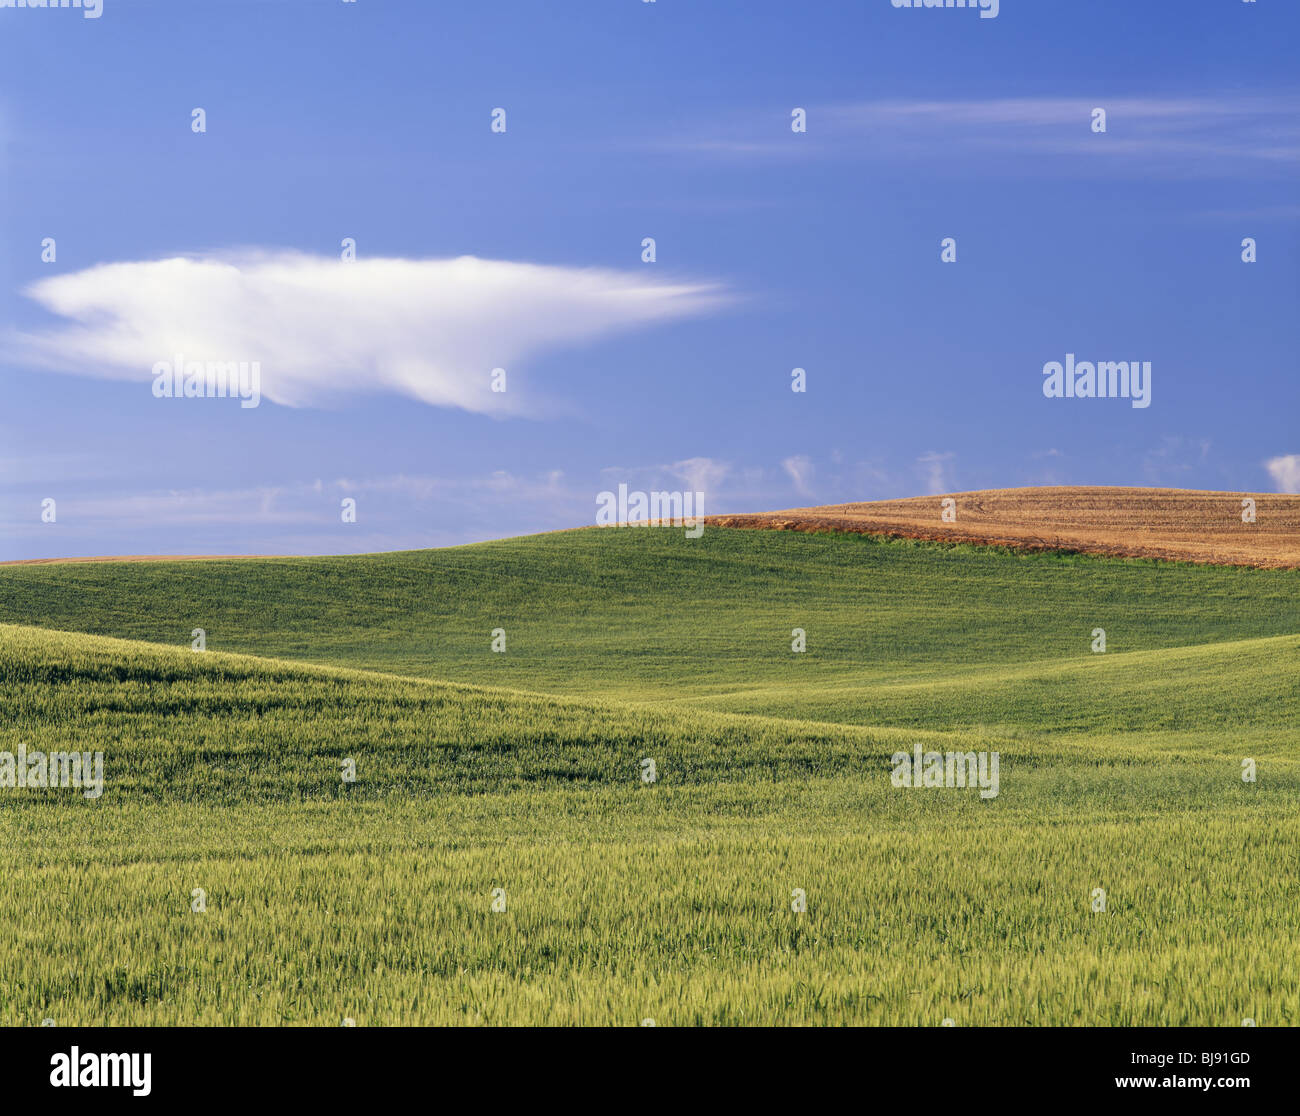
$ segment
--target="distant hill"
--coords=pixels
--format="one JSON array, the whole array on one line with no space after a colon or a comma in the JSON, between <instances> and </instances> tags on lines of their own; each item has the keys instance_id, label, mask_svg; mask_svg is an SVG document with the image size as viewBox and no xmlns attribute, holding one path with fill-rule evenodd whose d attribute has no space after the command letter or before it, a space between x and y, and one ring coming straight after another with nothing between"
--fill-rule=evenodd
<instances>
[{"instance_id":1,"label":"distant hill","mask_svg":"<svg viewBox=\"0 0 1300 1116\"><path fill-rule=\"evenodd\" d=\"M814 532L836 531L1038 550L1064 550L1115 557L1136 557L1267 568L1300 568L1300 495L1125 487L1077 487L992 489L904 499L817 506L751 514L708 517L707 523L717 526ZM1255 523L1243 522L1243 500L1255 501ZM947 523L942 517L944 499L955 501L955 520Z\"/></svg>"},{"instance_id":2,"label":"distant hill","mask_svg":"<svg viewBox=\"0 0 1300 1116\"><path fill-rule=\"evenodd\" d=\"M1101 661L1090 649L1095 628L1107 630L1107 664L1118 654L1217 645L1300 634L1300 576L1295 571L1183 565L884 539L877 535L710 528L693 540L677 528L587 528L443 549L332 557L36 564L0 568L0 621L190 647L195 628L203 629L208 649L543 693L679 703L845 723L922 727L1015 724L1040 728L1058 723L1039 702L1024 703L1024 689L1045 686L1065 708L1091 704L1096 664L1059 676L1055 667ZM939 708L915 704L892 684L921 681L939 686L945 696ZM1220 703L1218 666L1208 671L1210 708ZM791 652L795 628L807 632L807 654ZM507 653L491 651L495 629L506 632ZM971 685L959 698L950 688L959 677ZM1166 718L1174 698L1164 695L1157 720ZM1002 677L1019 664L1028 674Z\"/></svg>"}]
</instances>

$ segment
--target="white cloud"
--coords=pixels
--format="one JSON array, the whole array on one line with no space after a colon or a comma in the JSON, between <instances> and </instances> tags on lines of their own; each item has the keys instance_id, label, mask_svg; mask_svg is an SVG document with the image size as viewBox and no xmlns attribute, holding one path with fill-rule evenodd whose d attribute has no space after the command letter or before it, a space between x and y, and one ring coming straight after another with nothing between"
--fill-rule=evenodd
<instances>
[{"instance_id":1,"label":"white cloud","mask_svg":"<svg viewBox=\"0 0 1300 1116\"><path fill-rule=\"evenodd\" d=\"M114 495L63 498L57 503L60 522L84 525L90 523L122 528L192 525L261 525L295 523L303 524L319 520L320 514L296 504L292 491L283 486L265 486L245 489L217 490L197 488Z\"/></svg>"},{"instance_id":2,"label":"white cloud","mask_svg":"<svg viewBox=\"0 0 1300 1116\"><path fill-rule=\"evenodd\" d=\"M738 474L729 463L704 456L698 456L673 462L650 465L630 465L623 463L600 469L601 483L609 491L619 484L627 484L630 490L652 491L673 490L704 493L708 514L720 514L727 503L750 500L768 488L762 470L742 469Z\"/></svg>"},{"instance_id":3,"label":"white cloud","mask_svg":"<svg viewBox=\"0 0 1300 1116\"><path fill-rule=\"evenodd\" d=\"M586 511L587 489L566 486L563 471L553 469L534 476L518 476L501 469L487 474L454 477L404 473L371 477L315 478L308 482L292 481L238 489L191 488L66 496L57 501L60 523L122 528L149 527L163 529L194 525L267 526L306 525L337 526L341 497L356 497L369 515L378 507L397 519L417 508L421 514L431 505L460 507L469 511L488 512L494 509L526 510L541 516L567 516L575 525L577 511ZM22 522L0 523L5 529L21 527Z\"/></svg>"},{"instance_id":4,"label":"white cloud","mask_svg":"<svg viewBox=\"0 0 1300 1116\"><path fill-rule=\"evenodd\" d=\"M874 102L827 107L827 127L871 135L874 141L900 154L924 155L941 135L949 148L967 147L1001 151L1073 154L1143 165L1152 158L1176 161L1180 169L1206 166L1206 160L1226 158L1288 164L1300 159L1300 131L1294 124L1294 100L1225 95L1212 98L1036 98L956 101ZM1090 131L1091 114L1095 107L1106 108L1109 131L1103 139Z\"/></svg>"},{"instance_id":5,"label":"white cloud","mask_svg":"<svg viewBox=\"0 0 1300 1116\"><path fill-rule=\"evenodd\" d=\"M685 484L688 490L702 492L709 496L717 492L730 469L729 465L707 457L697 457L680 461L665 467L667 471L680 478Z\"/></svg>"},{"instance_id":6,"label":"white cloud","mask_svg":"<svg viewBox=\"0 0 1300 1116\"><path fill-rule=\"evenodd\" d=\"M778 127L776 115L762 119L763 130L743 119L710 123L711 133L679 135L652 145L656 148L739 159L866 158L874 161L939 160L949 163L962 152L997 156L997 167L1005 169L1005 159L1020 156L1034 160L1037 172L1049 171L1041 156L1056 155L1102 160L1105 173L1148 174L1154 169L1170 176L1222 171L1221 160L1251 161L1258 170L1273 165L1284 171L1300 159L1300 127L1296 123L1296 98L1292 93L1263 97L1230 93L1193 97L1130 96L1096 99L1088 96L941 100L880 100L808 106L809 133L791 139L788 126ZM1108 130L1104 137L1091 132L1091 112L1098 106L1107 109ZM1079 163L1069 163L1069 172L1077 172Z\"/></svg>"},{"instance_id":7,"label":"white cloud","mask_svg":"<svg viewBox=\"0 0 1300 1116\"><path fill-rule=\"evenodd\" d=\"M1300 494L1300 453L1275 457L1265 462L1265 466L1273 480L1277 492L1289 494Z\"/></svg>"},{"instance_id":8,"label":"white cloud","mask_svg":"<svg viewBox=\"0 0 1300 1116\"><path fill-rule=\"evenodd\" d=\"M922 467L927 479L927 489L929 495L937 495L952 491L952 487L947 474L947 463L955 458L955 453L939 453L931 451L917 457L917 464Z\"/></svg>"},{"instance_id":9,"label":"white cloud","mask_svg":"<svg viewBox=\"0 0 1300 1116\"><path fill-rule=\"evenodd\" d=\"M801 496L811 496L809 485L814 472L814 465L807 455L794 455L783 460L782 465L794 484L796 490Z\"/></svg>"},{"instance_id":10,"label":"white cloud","mask_svg":"<svg viewBox=\"0 0 1300 1116\"><path fill-rule=\"evenodd\" d=\"M643 272L573 268L464 257L452 259L340 259L283 252L104 264L35 282L24 293L68 321L38 333L17 336L18 353L34 364L58 371L151 384L153 364L181 355L188 361L260 361L262 396L283 405L308 407L360 392L395 392L428 404L484 412L519 410L522 399L513 372L540 351L589 342L620 331L706 312L728 301L718 284L650 278ZM492 392L489 374L495 366L507 369L509 391Z\"/></svg>"}]
</instances>

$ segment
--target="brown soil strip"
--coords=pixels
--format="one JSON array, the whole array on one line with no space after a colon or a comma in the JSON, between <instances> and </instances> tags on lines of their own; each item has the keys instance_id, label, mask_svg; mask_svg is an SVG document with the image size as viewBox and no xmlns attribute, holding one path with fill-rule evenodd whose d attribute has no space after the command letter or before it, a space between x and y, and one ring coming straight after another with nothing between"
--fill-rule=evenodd
<instances>
[{"instance_id":1,"label":"brown soil strip","mask_svg":"<svg viewBox=\"0 0 1300 1116\"><path fill-rule=\"evenodd\" d=\"M1300 568L1300 495L1122 487L1045 487L986 490L927 497L791 509L785 511L705 517L708 525L738 528L860 533L943 542L999 546L1030 551L1069 551L1112 557L1146 558L1261 568ZM1254 500L1256 523L1242 522L1243 500ZM956 521L943 522L943 499L955 500Z\"/></svg>"}]
</instances>

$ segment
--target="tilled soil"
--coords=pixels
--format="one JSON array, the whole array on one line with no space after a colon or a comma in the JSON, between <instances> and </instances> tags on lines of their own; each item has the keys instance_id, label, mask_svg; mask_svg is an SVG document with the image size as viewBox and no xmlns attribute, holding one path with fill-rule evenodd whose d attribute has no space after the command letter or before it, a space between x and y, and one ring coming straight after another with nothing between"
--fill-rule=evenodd
<instances>
[{"instance_id":1,"label":"tilled soil","mask_svg":"<svg viewBox=\"0 0 1300 1116\"><path fill-rule=\"evenodd\" d=\"M1122 487L1045 487L987 490L915 498L801 508L762 513L705 517L712 526L814 532L838 531L947 542L1000 546L1023 550L1080 552L1107 556L1149 558L1262 568L1300 568L1300 495ZM1244 500L1254 500L1255 523L1243 522ZM944 499L954 500L954 521L943 519Z\"/></svg>"}]
</instances>

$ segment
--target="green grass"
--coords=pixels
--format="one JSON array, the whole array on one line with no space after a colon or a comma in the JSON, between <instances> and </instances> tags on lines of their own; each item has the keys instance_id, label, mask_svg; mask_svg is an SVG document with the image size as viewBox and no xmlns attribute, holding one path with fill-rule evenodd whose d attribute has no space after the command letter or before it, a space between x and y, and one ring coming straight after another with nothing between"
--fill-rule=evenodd
<instances>
[{"instance_id":1,"label":"green grass","mask_svg":"<svg viewBox=\"0 0 1300 1116\"><path fill-rule=\"evenodd\" d=\"M1260 571L1008 552L841 536L714 529L691 541L678 530L590 529L441 550L336 558L11 567L0 571L0 621L189 646L193 628L206 629L208 648L552 693L676 699L768 686L867 685L898 679L933 680L980 665L1090 660L1093 628L1107 630L1108 655L1300 633L1300 571ZM808 653L791 654L791 630L807 631ZM491 631L507 631L507 654L490 652Z\"/></svg>"},{"instance_id":2,"label":"green grass","mask_svg":"<svg viewBox=\"0 0 1300 1116\"><path fill-rule=\"evenodd\" d=\"M387 1023L726 1023L1011 1024L1296 1025L1300 1016L1300 746L1300 580L1294 572L1230 570L776 532L580 531L451 550L357 558L25 567L0 570L0 749L103 750L107 791L92 802L73 789L1 789L0 1023ZM923 749L1000 752L1001 794L891 786L890 755ZM808 653L790 653L790 628L808 630ZM208 653L188 650L192 627L208 629ZM1107 628L1108 653L1090 653L1091 628ZM507 654L489 651L491 628L507 629ZM658 782L640 783L642 758L655 758ZM207 891L207 912L190 911L193 888ZM792 889L807 892L807 912L790 911ZM1241 781L1246 756L1258 762L1258 782ZM1089 907L1096 887L1107 890L1105 914ZM490 910L495 887L508 893L506 912ZM356 760L357 782L339 776L346 758Z\"/></svg>"}]
</instances>

